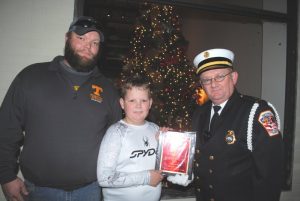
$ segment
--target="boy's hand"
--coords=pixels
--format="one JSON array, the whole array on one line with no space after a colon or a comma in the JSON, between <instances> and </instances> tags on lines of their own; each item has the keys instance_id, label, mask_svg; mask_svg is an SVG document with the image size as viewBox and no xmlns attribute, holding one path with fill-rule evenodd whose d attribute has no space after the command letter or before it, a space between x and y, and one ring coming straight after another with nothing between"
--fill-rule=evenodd
<instances>
[{"instance_id":1,"label":"boy's hand","mask_svg":"<svg viewBox=\"0 0 300 201\"><path fill-rule=\"evenodd\" d=\"M162 173L162 171L156 170L150 170L150 184L148 185L155 187L161 182L164 177L163 176L161 173Z\"/></svg>"}]
</instances>

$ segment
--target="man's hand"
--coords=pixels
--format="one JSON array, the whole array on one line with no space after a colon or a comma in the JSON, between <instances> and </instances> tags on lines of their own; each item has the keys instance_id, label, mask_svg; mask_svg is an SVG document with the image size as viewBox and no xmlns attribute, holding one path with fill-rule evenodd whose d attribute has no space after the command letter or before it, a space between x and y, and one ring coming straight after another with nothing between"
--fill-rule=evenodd
<instances>
[{"instance_id":1,"label":"man's hand","mask_svg":"<svg viewBox=\"0 0 300 201\"><path fill-rule=\"evenodd\" d=\"M2 185L2 189L7 200L10 201L24 201L24 197L22 196L26 196L29 194L25 186L23 181L19 178L16 178L16 179L10 182L6 183Z\"/></svg>"},{"instance_id":2,"label":"man's hand","mask_svg":"<svg viewBox=\"0 0 300 201\"><path fill-rule=\"evenodd\" d=\"M163 176L161 173L161 171L157 170L150 170L150 184L148 185L155 187L161 182L164 177Z\"/></svg>"},{"instance_id":3,"label":"man's hand","mask_svg":"<svg viewBox=\"0 0 300 201\"><path fill-rule=\"evenodd\" d=\"M188 179L188 175L186 174L177 174L173 176L169 176L168 175L167 180L170 182L174 184L182 185L183 186L187 186L191 183L193 179L193 175L192 174L192 179L190 180Z\"/></svg>"}]
</instances>

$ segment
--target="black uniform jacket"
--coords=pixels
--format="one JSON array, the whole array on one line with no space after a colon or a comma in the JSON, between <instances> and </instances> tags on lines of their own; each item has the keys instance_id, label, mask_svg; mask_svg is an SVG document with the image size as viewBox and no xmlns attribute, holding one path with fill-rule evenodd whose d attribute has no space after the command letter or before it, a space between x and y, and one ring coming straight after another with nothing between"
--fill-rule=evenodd
<instances>
[{"instance_id":1,"label":"black uniform jacket","mask_svg":"<svg viewBox=\"0 0 300 201\"><path fill-rule=\"evenodd\" d=\"M226 104L222 111L216 128L209 140L205 140L209 132L208 131L212 103L209 101L205 104L197 108L194 114L192 123L193 129L197 131L197 140L194 171L196 193L197 201L274 201L279 200L281 187L283 152L283 144L280 132L274 135L268 133L266 129L258 120L260 114L264 114L264 111L275 114L272 108L265 101L256 99L252 97L240 95L236 90ZM252 107L255 102L259 104L254 116L253 124L250 123L253 127L252 135L248 135L248 145L247 142L247 132L249 116ZM252 151L248 149L252 146Z\"/></svg>"}]
</instances>

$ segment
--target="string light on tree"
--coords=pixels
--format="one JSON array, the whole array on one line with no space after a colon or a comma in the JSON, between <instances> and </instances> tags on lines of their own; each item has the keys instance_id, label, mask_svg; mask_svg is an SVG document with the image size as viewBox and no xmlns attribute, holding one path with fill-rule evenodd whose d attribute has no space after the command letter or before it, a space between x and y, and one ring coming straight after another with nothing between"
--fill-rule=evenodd
<instances>
[{"instance_id":1,"label":"string light on tree","mask_svg":"<svg viewBox=\"0 0 300 201\"><path fill-rule=\"evenodd\" d=\"M143 74L147 76L153 85L154 93L153 97L154 101L150 114L151 120L161 126L167 126L179 129L189 129L191 122L191 114L194 102L193 98L194 90L194 69L189 63L185 55L185 51L187 43L181 32L180 21L175 8L169 5L163 5L149 4L145 3L140 7L141 15L137 20L130 45L130 51L124 61L124 68L121 77L122 81L127 77L137 73Z\"/></svg>"}]
</instances>

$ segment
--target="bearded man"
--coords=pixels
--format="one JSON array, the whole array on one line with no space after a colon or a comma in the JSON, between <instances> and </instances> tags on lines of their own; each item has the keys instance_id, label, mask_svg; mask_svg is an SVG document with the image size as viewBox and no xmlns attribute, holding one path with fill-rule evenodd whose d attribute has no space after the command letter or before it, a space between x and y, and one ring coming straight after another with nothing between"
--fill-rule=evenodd
<instances>
[{"instance_id":1,"label":"bearded man","mask_svg":"<svg viewBox=\"0 0 300 201\"><path fill-rule=\"evenodd\" d=\"M92 17L81 16L72 22L66 35L65 51L64 56L57 56L50 62L32 64L21 71L13 81L5 97L0 109L0 181L7 200L14 201L32 200L53 201L63 201L67 200L78 201L97 201L101 200L100 188L97 183L96 169L98 152L102 138L107 128L121 118L121 111L118 94L112 83L99 72L97 65L101 44L104 40L104 36L100 30L96 21ZM24 180L17 176L20 167Z\"/></svg>"}]
</instances>

